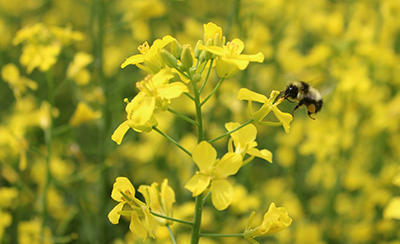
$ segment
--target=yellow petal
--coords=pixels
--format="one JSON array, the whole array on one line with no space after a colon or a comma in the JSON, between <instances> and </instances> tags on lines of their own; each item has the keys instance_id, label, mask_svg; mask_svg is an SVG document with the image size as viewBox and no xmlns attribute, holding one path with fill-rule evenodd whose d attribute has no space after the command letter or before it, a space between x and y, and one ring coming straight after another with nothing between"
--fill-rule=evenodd
<instances>
[{"instance_id":1,"label":"yellow petal","mask_svg":"<svg viewBox=\"0 0 400 244\"><path fill-rule=\"evenodd\" d=\"M125 68L126 66L130 64L134 65L135 64L142 63L144 60L144 55L142 54L136 54L138 55L134 55L128 58L121 64L121 68Z\"/></svg>"},{"instance_id":2,"label":"yellow petal","mask_svg":"<svg viewBox=\"0 0 400 244\"><path fill-rule=\"evenodd\" d=\"M227 208L232 202L234 194L234 191L232 185L226 180L214 180L211 184L212 198L212 202L214 206L217 210L221 211Z\"/></svg>"},{"instance_id":3,"label":"yellow petal","mask_svg":"<svg viewBox=\"0 0 400 244\"><path fill-rule=\"evenodd\" d=\"M95 111L89 107L86 103L82 102L80 102L77 107L69 122L70 125L73 126L78 126L86 122L97 119L101 117L101 112L99 111Z\"/></svg>"},{"instance_id":4,"label":"yellow petal","mask_svg":"<svg viewBox=\"0 0 400 244\"><path fill-rule=\"evenodd\" d=\"M226 54L224 49L222 47L214 46L204 46L203 44L199 43L199 49L201 50L205 50L218 56L224 56Z\"/></svg>"},{"instance_id":5,"label":"yellow petal","mask_svg":"<svg viewBox=\"0 0 400 244\"><path fill-rule=\"evenodd\" d=\"M238 59L245 60L252 62L257 62L262 63L264 60L264 56L260 51L259 53L251 55L247 55L243 54L237 57Z\"/></svg>"},{"instance_id":6,"label":"yellow petal","mask_svg":"<svg viewBox=\"0 0 400 244\"><path fill-rule=\"evenodd\" d=\"M108 215L108 217L109 221L113 224L117 224L119 223L120 215L119 213L122 209L125 203L120 203L114 207L110 212Z\"/></svg>"},{"instance_id":7,"label":"yellow petal","mask_svg":"<svg viewBox=\"0 0 400 244\"><path fill-rule=\"evenodd\" d=\"M248 154L257 157L262 158L272 163L272 154L269 150L265 149L261 150L261 151L255 148L252 148L247 151Z\"/></svg>"},{"instance_id":8,"label":"yellow petal","mask_svg":"<svg viewBox=\"0 0 400 244\"><path fill-rule=\"evenodd\" d=\"M275 115L279 121L281 121L283 126L286 133L289 133L290 127L290 123L293 119L293 116L291 114L287 113L285 113L279 110L276 106L272 106L272 109Z\"/></svg>"},{"instance_id":9,"label":"yellow petal","mask_svg":"<svg viewBox=\"0 0 400 244\"><path fill-rule=\"evenodd\" d=\"M204 192L207 187L208 187L210 183L210 179L209 176L204 175L200 174L196 174L186 183L185 188L192 192L193 197L197 196Z\"/></svg>"},{"instance_id":10,"label":"yellow petal","mask_svg":"<svg viewBox=\"0 0 400 244\"><path fill-rule=\"evenodd\" d=\"M400 197L395 197L391 199L391 200L384 210L383 214L384 218L389 219L399 219L400 221Z\"/></svg>"},{"instance_id":11,"label":"yellow petal","mask_svg":"<svg viewBox=\"0 0 400 244\"><path fill-rule=\"evenodd\" d=\"M240 126L240 123L232 122L225 124L225 129L226 127L227 131L231 131L235 129ZM238 141L238 136L239 136L237 132L235 132L229 135L233 138L234 141Z\"/></svg>"},{"instance_id":12,"label":"yellow petal","mask_svg":"<svg viewBox=\"0 0 400 244\"><path fill-rule=\"evenodd\" d=\"M192 153L192 157L198 167L199 167L200 171L204 170L209 169L213 166L216 160L217 154L216 150L209 143L205 141L201 141L195 148Z\"/></svg>"},{"instance_id":13,"label":"yellow petal","mask_svg":"<svg viewBox=\"0 0 400 244\"><path fill-rule=\"evenodd\" d=\"M168 84L158 89L157 90L157 95L160 97L168 99L171 99L179 97L182 93L187 92L189 91L187 87L184 83L180 82L173 82L175 83Z\"/></svg>"},{"instance_id":14,"label":"yellow petal","mask_svg":"<svg viewBox=\"0 0 400 244\"><path fill-rule=\"evenodd\" d=\"M111 139L117 143L119 145L120 145L124 136L130 127L129 128L128 121L126 121L119 125L119 126L114 132L112 136L111 135Z\"/></svg>"},{"instance_id":15,"label":"yellow petal","mask_svg":"<svg viewBox=\"0 0 400 244\"><path fill-rule=\"evenodd\" d=\"M175 195L174 191L168 184L168 179L164 179L164 180L161 186L161 198L162 204L164 207L167 213L165 213L169 216L171 215L172 211L172 206L174 202L175 204Z\"/></svg>"},{"instance_id":16,"label":"yellow petal","mask_svg":"<svg viewBox=\"0 0 400 244\"><path fill-rule=\"evenodd\" d=\"M221 60L231 65L232 65L236 66L239 70L243 70L246 69L249 63L249 62L250 61L241 59L233 58L228 58L222 57Z\"/></svg>"},{"instance_id":17,"label":"yellow petal","mask_svg":"<svg viewBox=\"0 0 400 244\"><path fill-rule=\"evenodd\" d=\"M145 241L147 237L147 231L145 227L143 225L140 220L137 212L133 211L132 213L131 220L129 227L130 230L135 234L141 238Z\"/></svg>"},{"instance_id":18,"label":"yellow petal","mask_svg":"<svg viewBox=\"0 0 400 244\"><path fill-rule=\"evenodd\" d=\"M129 179L125 177L118 177L117 176L116 181L113 185L113 189L111 195L111 196L114 200L119 202L123 201L123 195L120 193L122 192L129 197L134 198L135 194L135 189Z\"/></svg>"},{"instance_id":19,"label":"yellow petal","mask_svg":"<svg viewBox=\"0 0 400 244\"><path fill-rule=\"evenodd\" d=\"M244 127L237 132L238 134L238 139L241 144L244 145L252 142L255 141L257 133L257 129L256 128L253 124L249 124Z\"/></svg>"},{"instance_id":20,"label":"yellow petal","mask_svg":"<svg viewBox=\"0 0 400 244\"><path fill-rule=\"evenodd\" d=\"M236 153L228 152L222 158L218 163L216 166L216 171L215 173L217 177L225 178L231 175L236 174L242 165L242 159L241 155Z\"/></svg>"},{"instance_id":21,"label":"yellow petal","mask_svg":"<svg viewBox=\"0 0 400 244\"><path fill-rule=\"evenodd\" d=\"M238 95L237 99L242 100L254 101L262 103L264 103L268 101L268 98L264 95L251 91L245 88L241 88L238 93Z\"/></svg>"}]
</instances>

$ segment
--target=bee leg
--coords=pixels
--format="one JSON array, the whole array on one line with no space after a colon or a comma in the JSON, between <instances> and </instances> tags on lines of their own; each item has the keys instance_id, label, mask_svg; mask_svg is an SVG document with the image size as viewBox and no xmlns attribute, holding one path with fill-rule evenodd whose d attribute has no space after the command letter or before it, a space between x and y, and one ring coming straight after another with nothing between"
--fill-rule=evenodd
<instances>
[{"instance_id":1,"label":"bee leg","mask_svg":"<svg viewBox=\"0 0 400 244\"><path fill-rule=\"evenodd\" d=\"M313 113L308 112L309 119L310 118L314 120L316 119L312 117L311 118L311 114Z\"/></svg>"}]
</instances>

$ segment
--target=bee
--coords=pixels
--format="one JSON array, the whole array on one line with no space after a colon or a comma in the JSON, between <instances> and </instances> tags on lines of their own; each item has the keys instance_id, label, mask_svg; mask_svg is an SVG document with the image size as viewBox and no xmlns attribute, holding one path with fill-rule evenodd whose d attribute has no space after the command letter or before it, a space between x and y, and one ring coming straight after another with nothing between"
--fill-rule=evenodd
<instances>
[{"instance_id":1,"label":"bee","mask_svg":"<svg viewBox=\"0 0 400 244\"><path fill-rule=\"evenodd\" d=\"M297 104L293 110L292 115L299 107L304 106L307 110L308 115L311 119L315 120L316 119L310 116L313 114L318 113L321 109L323 105L323 101L321 93L315 88L307 83L303 81L295 81L288 85L284 90L280 92L278 98L282 97L290 102L297 102Z\"/></svg>"}]
</instances>

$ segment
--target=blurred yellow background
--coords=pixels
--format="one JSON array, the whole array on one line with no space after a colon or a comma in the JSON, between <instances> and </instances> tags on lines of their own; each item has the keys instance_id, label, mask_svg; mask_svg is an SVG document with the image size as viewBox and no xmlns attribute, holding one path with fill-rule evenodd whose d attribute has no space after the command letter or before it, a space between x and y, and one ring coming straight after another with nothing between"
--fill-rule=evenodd
<instances>
[{"instance_id":1,"label":"blurred yellow background","mask_svg":"<svg viewBox=\"0 0 400 244\"><path fill-rule=\"evenodd\" d=\"M400 0L247 0L197 1L119 0L0 0L0 229L0 243L40 243L39 236L46 236L44 243L143 243L129 232L127 220L113 226L106 217L115 204L110 196L113 182L117 176L126 176L137 186L167 179L176 194L174 217L190 220L193 214L194 203L190 192L183 187L192 175L192 163L188 157L155 132L140 134L130 130L119 147L111 139L111 135L120 123L126 119L124 98L132 99L138 91L134 85L146 75L135 66L120 67L127 57L138 53L137 47L146 41L151 42L166 35L172 35L182 44L190 44L194 47L198 39L203 39L203 24L211 21L222 27L226 39L240 38L245 44L245 53L261 52L266 56L263 64L250 64L246 70L225 81L218 92L205 107L205 124L207 140L226 132L223 124L234 121L242 123L248 119L247 104L236 99L238 90L243 87L268 95L273 90L284 90L288 80L322 80L321 89L329 91L324 97L324 106L314 121L308 118L305 110L297 110L288 135L281 127L257 127L259 148L268 148L273 154L273 165L258 159L247 165L231 180L235 187L235 200L227 210L220 212L207 203L203 216L203 230L210 233L240 233L244 231L250 212L255 209L259 222L271 202L286 208L293 221L292 226L281 232L258 240L262 243L372 243L400 244L400 222L383 214L391 199L399 196L400 154ZM160 128L192 151L197 142L193 127L169 114L158 117ZM189 243L190 228L175 223L172 227L179 243ZM155 240L148 238L145 243L171 243L166 228L157 228ZM250 243L242 238L202 238L200 243ZM178 99L172 102L174 109L194 117L193 110ZM226 150L226 138L214 144L221 156ZM285 101L279 108L290 113L295 105Z\"/></svg>"}]
</instances>

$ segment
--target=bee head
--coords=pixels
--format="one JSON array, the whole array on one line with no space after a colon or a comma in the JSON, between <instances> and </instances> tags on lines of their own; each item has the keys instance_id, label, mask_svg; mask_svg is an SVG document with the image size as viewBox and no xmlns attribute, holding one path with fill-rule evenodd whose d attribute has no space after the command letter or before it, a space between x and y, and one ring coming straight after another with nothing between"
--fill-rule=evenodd
<instances>
[{"instance_id":1,"label":"bee head","mask_svg":"<svg viewBox=\"0 0 400 244\"><path fill-rule=\"evenodd\" d=\"M294 99L295 98L297 97L299 90L300 89L296 86L292 84L290 84L285 90L284 92L283 90L283 95L285 99L290 98Z\"/></svg>"}]
</instances>

